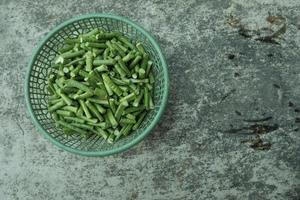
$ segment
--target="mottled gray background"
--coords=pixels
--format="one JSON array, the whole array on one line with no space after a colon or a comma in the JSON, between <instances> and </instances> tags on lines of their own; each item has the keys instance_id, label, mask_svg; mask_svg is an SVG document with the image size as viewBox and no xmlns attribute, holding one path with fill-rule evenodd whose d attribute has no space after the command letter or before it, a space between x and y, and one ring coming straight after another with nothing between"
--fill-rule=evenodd
<instances>
[{"instance_id":1,"label":"mottled gray background","mask_svg":"<svg viewBox=\"0 0 300 200\"><path fill-rule=\"evenodd\" d=\"M69 200L74 199L197 199L300 199L300 133L295 119L300 114L294 111L300 104L300 0L241 0L119 1L115 3L109 0L77 1L58 0L32 1L0 0L0 155L0 200L55 199ZM55 26L74 16L94 12L108 12L129 17L150 31L159 41L167 59L171 83L169 103L163 119L150 136L127 152L104 158L95 158L83 157L62 151L47 141L36 130L26 113L23 88L26 66L33 51L39 41ZM251 23L258 27L263 25L268 12L284 16L287 21L287 30L280 40L280 45L264 43L239 35L236 29L226 23L229 14L241 18L244 23ZM279 128L260 137L265 141L272 144L271 149L265 151L255 150L240 141L253 136L240 133L228 133L224 130L248 126L244 119L261 118L271 116L271 120L264 122L268 125L278 124ZM234 59L228 59L228 54L235 55ZM292 102L295 106L289 107L288 102Z\"/></svg>"}]
</instances>

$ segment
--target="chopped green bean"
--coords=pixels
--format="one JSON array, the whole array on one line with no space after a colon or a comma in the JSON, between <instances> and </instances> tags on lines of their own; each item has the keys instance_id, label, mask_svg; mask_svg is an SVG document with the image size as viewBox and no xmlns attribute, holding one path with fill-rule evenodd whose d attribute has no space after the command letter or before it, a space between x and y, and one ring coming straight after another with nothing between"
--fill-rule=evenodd
<instances>
[{"instance_id":1,"label":"chopped green bean","mask_svg":"<svg viewBox=\"0 0 300 200\"><path fill-rule=\"evenodd\" d=\"M76 114L78 109L77 107L71 106L65 106L63 107L62 108L62 109L68 111L72 112Z\"/></svg>"},{"instance_id":2,"label":"chopped green bean","mask_svg":"<svg viewBox=\"0 0 300 200\"><path fill-rule=\"evenodd\" d=\"M126 136L129 134L134 125L132 124L127 124L125 128L122 132L123 135Z\"/></svg>"},{"instance_id":3,"label":"chopped green bean","mask_svg":"<svg viewBox=\"0 0 300 200\"><path fill-rule=\"evenodd\" d=\"M82 107L85 114L87 118L90 118L88 119L92 118L92 117L87 106L84 101L80 99L79 102L81 106Z\"/></svg>"},{"instance_id":4,"label":"chopped green bean","mask_svg":"<svg viewBox=\"0 0 300 200\"><path fill-rule=\"evenodd\" d=\"M60 120L58 120L57 123L62 126L70 129L80 134L84 134L84 135L88 133L86 131L79 128L73 126L67 123Z\"/></svg>"},{"instance_id":5,"label":"chopped green bean","mask_svg":"<svg viewBox=\"0 0 300 200\"><path fill-rule=\"evenodd\" d=\"M106 113L106 109L104 108L100 105L95 103L95 106L98 111L102 114Z\"/></svg>"},{"instance_id":6,"label":"chopped green bean","mask_svg":"<svg viewBox=\"0 0 300 200\"><path fill-rule=\"evenodd\" d=\"M63 117L67 120L73 121L79 123L83 123L86 121L77 117L73 117L65 116L67 117Z\"/></svg>"},{"instance_id":7,"label":"chopped green bean","mask_svg":"<svg viewBox=\"0 0 300 200\"><path fill-rule=\"evenodd\" d=\"M50 106L48 110L50 111L48 112L52 112L66 105L64 101L59 101L61 102L58 102L55 104L51 106Z\"/></svg>"},{"instance_id":8,"label":"chopped green bean","mask_svg":"<svg viewBox=\"0 0 300 200\"><path fill-rule=\"evenodd\" d=\"M141 54L145 54L145 50L142 44L141 43L137 43L136 46L138 50Z\"/></svg>"},{"instance_id":9,"label":"chopped green bean","mask_svg":"<svg viewBox=\"0 0 300 200\"><path fill-rule=\"evenodd\" d=\"M100 113L99 112L95 107L90 101L87 101L85 102L90 111L91 111L95 116L96 117L100 120L98 121L103 121L104 120Z\"/></svg>"},{"instance_id":10,"label":"chopped green bean","mask_svg":"<svg viewBox=\"0 0 300 200\"><path fill-rule=\"evenodd\" d=\"M120 121L121 124L135 124L136 122L136 120L125 118L121 118Z\"/></svg>"},{"instance_id":11,"label":"chopped green bean","mask_svg":"<svg viewBox=\"0 0 300 200\"><path fill-rule=\"evenodd\" d=\"M140 116L138 120L137 119L137 124L136 122L132 128L133 130L137 130L141 124L146 115L146 112L143 112Z\"/></svg>"},{"instance_id":12,"label":"chopped green bean","mask_svg":"<svg viewBox=\"0 0 300 200\"><path fill-rule=\"evenodd\" d=\"M56 110L56 113L59 115L66 116L70 116L68 117L73 116L73 113L69 111L63 110Z\"/></svg>"},{"instance_id":13,"label":"chopped green bean","mask_svg":"<svg viewBox=\"0 0 300 200\"><path fill-rule=\"evenodd\" d=\"M117 62L113 59L108 59L106 60L95 60L93 61L93 65L97 66L104 65L113 65Z\"/></svg>"},{"instance_id":14,"label":"chopped green bean","mask_svg":"<svg viewBox=\"0 0 300 200\"><path fill-rule=\"evenodd\" d=\"M118 124L118 123L115 118L111 110L112 109L108 109L107 111L107 115L110 122L113 128L116 128Z\"/></svg>"},{"instance_id":15,"label":"chopped green bean","mask_svg":"<svg viewBox=\"0 0 300 200\"><path fill-rule=\"evenodd\" d=\"M128 106L128 102L127 104L123 102L121 102L118 107L115 113L115 118L118 122L119 121L124 111L124 109Z\"/></svg>"},{"instance_id":16,"label":"chopped green bean","mask_svg":"<svg viewBox=\"0 0 300 200\"><path fill-rule=\"evenodd\" d=\"M139 56L136 56L134 60L130 63L129 68L131 69L137 65L142 58L142 57L138 55Z\"/></svg>"},{"instance_id":17,"label":"chopped green bean","mask_svg":"<svg viewBox=\"0 0 300 200\"><path fill-rule=\"evenodd\" d=\"M106 140L108 137L108 133L102 129L98 127L96 127L96 130L99 134L100 135Z\"/></svg>"},{"instance_id":18,"label":"chopped green bean","mask_svg":"<svg viewBox=\"0 0 300 200\"><path fill-rule=\"evenodd\" d=\"M108 71L108 67L105 65L100 65L100 66L95 68L96 71L101 72L107 72Z\"/></svg>"}]
</instances>

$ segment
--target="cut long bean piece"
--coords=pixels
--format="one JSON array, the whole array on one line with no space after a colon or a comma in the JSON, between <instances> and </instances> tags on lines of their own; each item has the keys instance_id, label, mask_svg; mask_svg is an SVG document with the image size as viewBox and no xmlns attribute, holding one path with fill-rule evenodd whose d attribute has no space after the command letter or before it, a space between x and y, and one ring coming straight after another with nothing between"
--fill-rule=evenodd
<instances>
[{"instance_id":1,"label":"cut long bean piece","mask_svg":"<svg viewBox=\"0 0 300 200\"><path fill-rule=\"evenodd\" d=\"M100 120L98 121L103 121L104 120L100 113L99 112L97 108L96 110L96 107L89 101L87 101L85 102L90 111Z\"/></svg>"},{"instance_id":2,"label":"cut long bean piece","mask_svg":"<svg viewBox=\"0 0 300 200\"><path fill-rule=\"evenodd\" d=\"M56 122L58 123L58 124L62 126L72 130L80 134L86 134L88 133L84 130L73 126L67 123L60 120Z\"/></svg>"},{"instance_id":3,"label":"cut long bean piece","mask_svg":"<svg viewBox=\"0 0 300 200\"><path fill-rule=\"evenodd\" d=\"M77 117L72 117L66 116L65 119L68 120L73 121L79 123L83 123L86 121Z\"/></svg>"},{"instance_id":4,"label":"cut long bean piece","mask_svg":"<svg viewBox=\"0 0 300 200\"><path fill-rule=\"evenodd\" d=\"M69 79L70 80L66 80L65 83L65 87L75 87L86 92L88 92L92 93L91 87L90 89L88 86L87 86L77 81Z\"/></svg>"},{"instance_id":5,"label":"cut long bean piece","mask_svg":"<svg viewBox=\"0 0 300 200\"><path fill-rule=\"evenodd\" d=\"M146 112L143 112L139 117L139 118L136 124L133 124L135 125L131 128L134 130L137 130L141 124L144 119L146 115Z\"/></svg>"},{"instance_id":6,"label":"cut long bean piece","mask_svg":"<svg viewBox=\"0 0 300 200\"><path fill-rule=\"evenodd\" d=\"M109 108L107 111L107 115L110 122L113 128L116 128L118 124L118 123L115 118L111 110Z\"/></svg>"},{"instance_id":7,"label":"cut long bean piece","mask_svg":"<svg viewBox=\"0 0 300 200\"><path fill-rule=\"evenodd\" d=\"M84 101L80 99L79 102L81 106L82 107L85 114L87 118L90 118L88 119L92 118L92 117L87 106Z\"/></svg>"},{"instance_id":8,"label":"cut long bean piece","mask_svg":"<svg viewBox=\"0 0 300 200\"><path fill-rule=\"evenodd\" d=\"M66 105L64 101L61 101L55 104L50 107L49 107L48 111L49 109L49 112L52 112L64 106L65 105Z\"/></svg>"}]
</instances>

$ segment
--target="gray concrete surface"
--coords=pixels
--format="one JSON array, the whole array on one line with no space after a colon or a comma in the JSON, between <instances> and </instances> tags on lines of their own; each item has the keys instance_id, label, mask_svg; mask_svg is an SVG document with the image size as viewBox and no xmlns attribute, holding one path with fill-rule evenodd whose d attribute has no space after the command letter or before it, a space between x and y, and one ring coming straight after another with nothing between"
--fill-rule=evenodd
<instances>
[{"instance_id":1,"label":"gray concrete surface","mask_svg":"<svg viewBox=\"0 0 300 200\"><path fill-rule=\"evenodd\" d=\"M67 200L76 199L158 199L283 199L300 199L300 133L295 122L300 115L297 110L300 106L300 0L239 0L121 1L116 2L107 0L79 1L32 1L0 0L0 7L0 138L0 200L59 199ZM161 123L146 140L125 153L103 158L91 158L78 156L61 150L51 144L38 133L26 113L23 88L26 67L33 50L44 35L60 23L74 16L94 12L108 12L129 17L143 26L155 36L161 44L168 62L171 82L169 104ZM245 37L240 34L235 23L241 19L240 23L252 29L266 31L261 27L270 26L265 20L269 12L273 15L281 15L286 19L287 31L275 40L281 44L265 43L254 39L260 37L255 31L256 36ZM262 130L261 140L272 145L269 150L260 150L251 148L249 143L241 143L246 139L253 138L257 131L253 125L262 124L275 127L273 131ZM268 121L248 123L244 119L258 119L271 116ZM234 130L242 127L252 127L252 134L245 128L239 131ZM229 17L233 22L232 27L228 23Z\"/></svg>"}]
</instances>

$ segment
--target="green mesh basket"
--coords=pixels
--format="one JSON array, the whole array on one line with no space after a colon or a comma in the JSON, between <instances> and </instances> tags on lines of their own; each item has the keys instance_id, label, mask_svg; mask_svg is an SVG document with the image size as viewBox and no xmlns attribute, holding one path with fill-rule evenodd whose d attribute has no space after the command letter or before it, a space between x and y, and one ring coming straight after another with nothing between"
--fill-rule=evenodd
<instances>
[{"instance_id":1,"label":"green mesh basket","mask_svg":"<svg viewBox=\"0 0 300 200\"><path fill-rule=\"evenodd\" d=\"M166 105L168 93L168 87L169 83L166 62L159 46L150 34L142 28L133 22L123 17L107 14L91 14L74 18L65 22L57 27L47 35L45 39L40 43L29 64L29 68L26 76L25 91L26 102L32 121L45 136L47 138L56 145L67 151L88 156L105 156L124 151L141 141L154 127L158 122L163 112ZM118 31L126 35L134 41L141 41L149 54L153 62L153 72L155 76L155 82L154 99L155 109L149 112L146 117L140 128L128 136L121 139L113 144L109 144L99 136L95 135L86 140L79 139L79 136L64 137L62 130L57 128L47 109L48 94L47 89L47 76L52 70L50 67L52 61L58 53L58 49L62 47L63 42L65 38L75 37L83 33L98 27L110 31Z\"/></svg>"}]
</instances>

